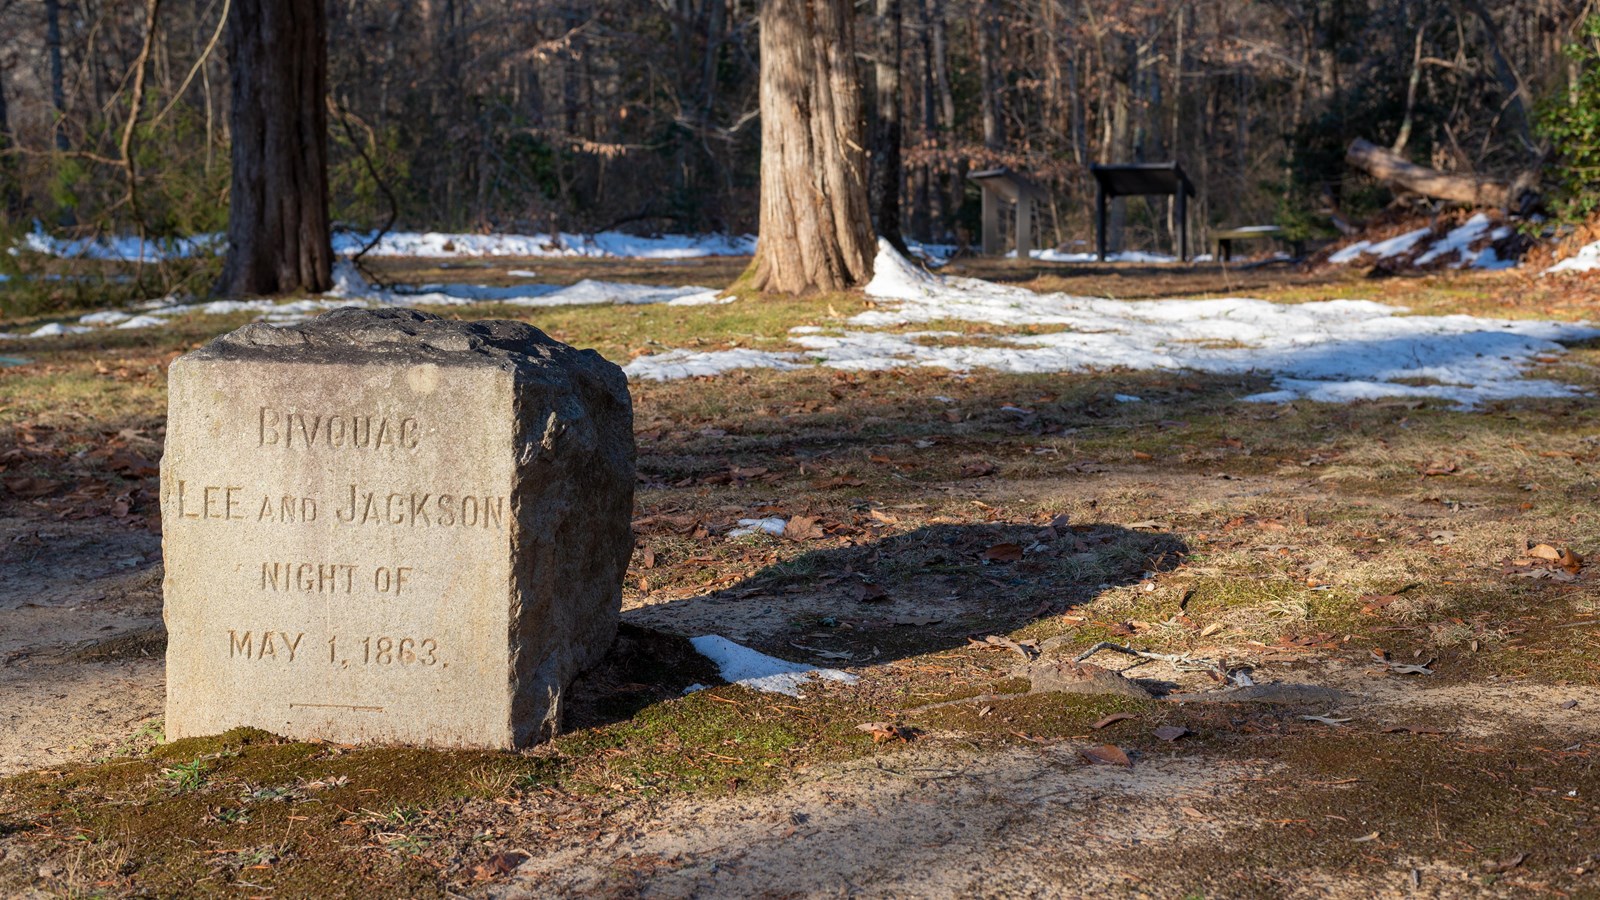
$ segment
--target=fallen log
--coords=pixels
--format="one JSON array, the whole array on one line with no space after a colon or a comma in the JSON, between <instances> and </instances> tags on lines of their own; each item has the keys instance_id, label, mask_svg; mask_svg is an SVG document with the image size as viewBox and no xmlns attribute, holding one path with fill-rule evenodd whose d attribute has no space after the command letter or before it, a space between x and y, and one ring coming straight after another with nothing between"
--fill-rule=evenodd
<instances>
[{"instance_id":1,"label":"fallen log","mask_svg":"<svg viewBox=\"0 0 1600 900\"><path fill-rule=\"evenodd\" d=\"M1520 212L1530 207L1534 199L1532 189L1521 178L1516 185L1481 175L1445 172L1415 164L1384 148L1358 137L1349 147L1346 158L1348 164L1393 187L1397 187L1432 198L1483 207L1491 207Z\"/></svg>"}]
</instances>

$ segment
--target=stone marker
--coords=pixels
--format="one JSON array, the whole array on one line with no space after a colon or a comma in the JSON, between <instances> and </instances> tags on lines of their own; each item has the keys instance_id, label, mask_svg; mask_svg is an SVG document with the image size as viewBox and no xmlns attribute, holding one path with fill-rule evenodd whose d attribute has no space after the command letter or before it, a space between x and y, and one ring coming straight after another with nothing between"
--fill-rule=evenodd
<instances>
[{"instance_id":1,"label":"stone marker","mask_svg":"<svg viewBox=\"0 0 1600 900\"><path fill-rule=\"evenodd\" d=\"M176 360L170 368L168 433L161 471L165 612L168 633L166 734L179 739L249 725L294 738L510 749L549 737L559 725L561 693L574 675L600 658L616 633L623 576L630 556L634 460L631 405L624 373L592 351L578 351L521 322L454 322L416 311L340 309L299 325L248 325Z\"/></svg>"}]
</instances>

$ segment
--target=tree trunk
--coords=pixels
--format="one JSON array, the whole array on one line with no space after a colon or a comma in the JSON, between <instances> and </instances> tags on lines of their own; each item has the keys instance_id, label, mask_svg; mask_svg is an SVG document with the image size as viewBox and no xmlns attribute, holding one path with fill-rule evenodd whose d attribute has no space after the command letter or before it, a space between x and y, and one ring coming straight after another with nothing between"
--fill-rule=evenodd
<instances>
[{"instance_id":1,"label":"tree trunk","mask_svg":"<svg viewBox=\"0 0 1600 900\"><path fill-rule=\"evenodd\" d=\"M325 9L321 0L234 0L225 36L231 73L232 180L228 229L229 253L217 291L229 295L327 291L331 286L331 252L328 207L326 108L327 55Z\"/></svg>"},{"instance_id":2,"label":"tree trunk","mask_svg":"<svg viewBox=\"0 0 1600 900\"><path fill-rule=\"evenodd\" d=\"M1528 152L1537 156L1539 152L1532 133L1529 117L1530 98L1526 84L1508 59L1503 49L1500 31L1487 7L1479 0L1467 0L1467 4L1477 16L1481 22L1495 68L1497 78L1508 97L1506 107L1507 118Z\"/></svg>"},{"instance_id":3,"label":"tree trunk","mask_svg":"<svg viewBox=\"0 0 1600 900\"><path fill-rule=\"evenodd\" d=\"M0 68L0 221L21 217L22 208L21 186L17 176L17 167L13 152L14 140L10 122L7 101L4 68Z\"/></svg>"},{"instance_id":4,"label":"tree trunk","mask_svg":"<svg viewBox=\"0 0 1600 900\"><path fill-rule=\"evenodd\" d=\"M980 7L980 21L978 25L978 48L981 73L981 96L980 109L985 148L996 152L1005 148L1006 140L1003 101L1001 94L1003 83L1000 70L1000 39L1002 24L999 4L993 0L985 0Z\"/></svg>"},{"instance_id":5,"label":"tree trunk","mask_svg":"<svg viewBox=\"0 0 1600 900\"><path fill-rule=\"evenodd\" d=\"M871 277L874 250L861 122L861 101L854 54L852 8L848 0L764 0L761 13L760 66L761 159L759 244L748 282L755 290L797 293L812 289L835 290L860 285Z\"/></svg>"},{"instance_id":6,"label":"tree trunk","mask_svg":"<svg viewBox=\"0 0 1600 900\"><path fill-rule=\"evenodd\" d=\"M876 129L872 170L873 182L872 189L878 233L902 251L904 246L900 225L903 174L902 157L903 129L901 111L901 34L902 0L876 0L878 43L875 59Z\"/></svg>"},{"instance_id":7,"label":"tree trunk","mask_svg":"<svg viewBox=\"0 0 1600 900\"><path fill-rule=\"evenodd\" d=\"M1359 137L1348 148L1346 160L1348 164L1391 186L1396 186L1433 198L1480 206L1512 208L1514 201L1519 208L1523 205L1520 198L1513 197L1511 188L1507 183L1476 175L1444 172L1414 164Z\"/></svg>"},{"instance_id":8,"label":"tree trunk","mask_svg":"<svg viewBox=\"0 0 1600 900\"><path fill-rule=\"evenodd\" d=\"M54 109L53 135L56 148L62 152L70 148L65 126L66 107L59 7L59 0L45 0L47 24L46 38L49 63L52 104Z\"/></svg>"}]
</instances>

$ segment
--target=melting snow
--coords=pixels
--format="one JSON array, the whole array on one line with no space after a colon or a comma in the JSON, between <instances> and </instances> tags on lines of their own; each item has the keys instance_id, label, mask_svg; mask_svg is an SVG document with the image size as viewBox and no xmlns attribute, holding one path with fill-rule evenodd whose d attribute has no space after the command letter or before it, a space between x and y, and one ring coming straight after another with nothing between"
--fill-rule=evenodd
<instances>
[{"instance_id":1,"label":"melting snow","mask_svg":"<svg viewBox=\"0 0 1600 900\"><path fill-rule=\"evenodd\" d=\"M786 520L780 517L769 517L756 519L738 519L738 526L727 533L727 537L734 538L763 533L778 536L784 535L787 525Z\"/></svg>"},{"instance_id":2,"label":"melting snow","mask_svg":"<svg viewBox=\"0 0 1600 900\"><path fill-rule=\"evenodd\" d=\"M132 262L182 258L221 251L225 236L218 234L206 234L185 238L155 239L142 240L132 236L112 236L89 239L69 239L57 238L45 233L41 225L36 225L35 229L9 250L14 256L23 250L58 257Z\"/></svg>"},{"instance_id":3,"label":"melting snow","mask_svg":"<svg viewBox=\"0 0 1600 900\"><path fill-rule=\"evenodd\" d=\"M612 231L593 234L463 234L395 231L384 234L367 254L373 256L409 256L435 258L470 257L595 257L654 259L676 259L712 256L740 256L753 254L756 240L753 235L669 235L642 237ZM48 235L40 224L9 251L15 254L25 251L60 257L122 261L151 261L222 252L226 245L225 234L205 234L184 238L142 240L133 236L111 236L83 239L65 239ZM338 231L331 237L334 253L348 257L359 252L376 236L376 232Z\"/></svg>"},{"instance_id":4,"label":"melting snow","mask_svg":"<svg viewBox=\"0 0 1600 900\"><path fill-rule=\"evenodd\" d=\"M89 327L76 325L66 325L58 323L52 323L40 327L27 336L32 337L58 336L85 333L95 329Z\"/></svg>"},{"instance_id":5,"label":"melting snow","mask_svg":"<svg viewBox=\"0 0 1600 900\"><path fill-rule=\"evenodd\" d=\"M1512 229L1506 226L1492 227L1486 214L1478 213L1430 245L1413 263L1417 266L1427 266L1443 259L1454 268L1468 268L1500 270L1516 267L1515 259L1501 259L1492 246L1476 251L1470 249L1471 245L1485 241L1500 241L1512 235ZM1362 240L1344 247L1327 258L1333 264L1347 264L1363 257L1387 259L1411 253L1433 231L1424 227L1380 242Z\"/></svg>"},{"instance_id":6,"label":"melting snow","mask_svg":"<svg viewBox=\"0 0 1600 900\"><path fill-rule=\"evenodd\" d=\"M651 259L676 259L712 256L739 256L753 254L755 236L699 235L666 235L655 237L641 237L613 231L587 235L565 233L521 235L517 234L456 234L429 232L388 232L367 254L372 256L457 257L605 257ZM371 241L375 233L340 232L333 239L335 253L353 255Z\"/></svg>"},{"instance_id":7,"label":"melting snow","mask_svg":"<svg viewBox=\"0 0 1600 900\"><path fill-rule=\"evenodd\" d=\"M918 366L963 371L982 367L1010 373L1068 372L1115 368L1195 371L1220 374L1260 373L1275 376L1274 390L1242 398L1272 403L1304 398L1332 402L1395 396L1443 399L1463 407L1513 397L1564 397L1581 393L1574 386L1523 377L1534 356L1565 352L1559 342L1600 337L1600 330L1584 324L1482 319L1469 316L1408 316L1402 308L1361 300L1337 300L1289 305L1249 299L1124 301L1033 292L974 279L936 276L914 266L883 243L867 294L887 302L847 320L851 328L827 333L811 327L796 330L789 339L807 353L737 350L701 352L677 351L634 359L625 369L631 377L660 379L712 374L746 366L791 369L811 363L840 369L873 370ZM1010 326L1061 326L1061 331L1034 335L990 335L987 346L924 342L928 337L951 338L949 333L862 330L942 320L958 320Z\"/></svg>"},{"instance_id":8,"label":"melting snow","mask_svg":"<svg viewBox=\"0 0 1600 900\"><path fill-rule=\"evenodd\" d=\"M1085 263L1099 261L1098 255L1093 252L1065 252L1053 249L1032 250L1029 257L1049 262ZM1171 263L1176 261L1176 257L1172 256L1142 251L1122 251L1107 254L1107 262L1119 262L1152 264ZM1015 250L1007 255L1014 259Z\"/></svg>"},{"instance_id":9,"label":"melting snow","mask_svg":"<svg viewBox=\"0 0 1600 900\"><path fill-rule=\"evenodd\" d=\"M168 317L185 314L218 315L245 312L257 313L265 320L279 323L294 322L330 309L353 306L460 306L490 302L529 307L547 307L587 304L637 304L700 305L732 302L732 297L723 298L717 290L695 286L669 287L584 280L569 286L530 284L504 287L466 284L431 284L418 287L380 288L368 283L353 264L342 261L335 265L333 289L317 298L281 302L265 299L182 303L171 297L135 305L143 314L135 316L120 310L97 311L80 317L76 326L47 326L30 336L58 335L92 330L85 326L112 326L128 329L162 326Z\"/></svg>"},{"instance_id":10,"label":"melting snow","mask_svg":"<svg viewBox=\"0 0 1600 900\"><path fill-rule=\"evenodd\" d=\"M1558 262L1546 270L1544 274L1549 274L1565 272L1586 272L1600 269L1600 242L1594 242L1583 247L1573 256Z\"/></svg>"},{"instance_id":11,"label":"melting snow","mask_svg":"<svg viewBox=\"0 0 1600 900\"><path fill-rule=\"evenodd\" d=\"M1413 231L1376 243L1364 240L1343 248L1329 257L1329 263L1342 264L1351 262L1363 255L1370 255L1385 259L1409 252L1420 240L1431 233L1431 229L1424 228Z\"/></svg>"},{"instance_id":12,"label":"melting snow","mask_svg":"<svg viewBox=\"0 0 1600 900\"><path fill-rule=\"evenodd\" d=\"M691 642L695 649L718 666L721 676L727 681L761 691L800 697L800 688L814 679L826 679L854 685L858 677L838 670L813 667L768 656L717 635L707 635L693 638Z\"/></svg>"}]
</instances>

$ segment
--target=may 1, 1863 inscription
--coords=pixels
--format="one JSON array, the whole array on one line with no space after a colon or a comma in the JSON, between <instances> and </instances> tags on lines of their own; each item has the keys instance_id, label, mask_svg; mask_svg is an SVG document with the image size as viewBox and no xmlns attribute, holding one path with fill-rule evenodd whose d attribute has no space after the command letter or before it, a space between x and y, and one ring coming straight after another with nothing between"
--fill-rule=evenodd
<instances>
[{"instance_id":1,"label":"may 1, 1863 inscription","mask_svg":"<svg viewBox=\"0 0 1600 900\"><path fill-rule=\"evenodd\" d=\"M180 358L171 366L167 444L161 471L169 738L203 735L248 725L296 738L510 748L547 738L559 724L560 695L575 674L598 660L614 637L631 540L634 453L631 407L624 374L593 351L577 351L524 324L503 321L460 323L409 310L342 309L296 326L249 325Z\"/></svg>"}]
</instances>

